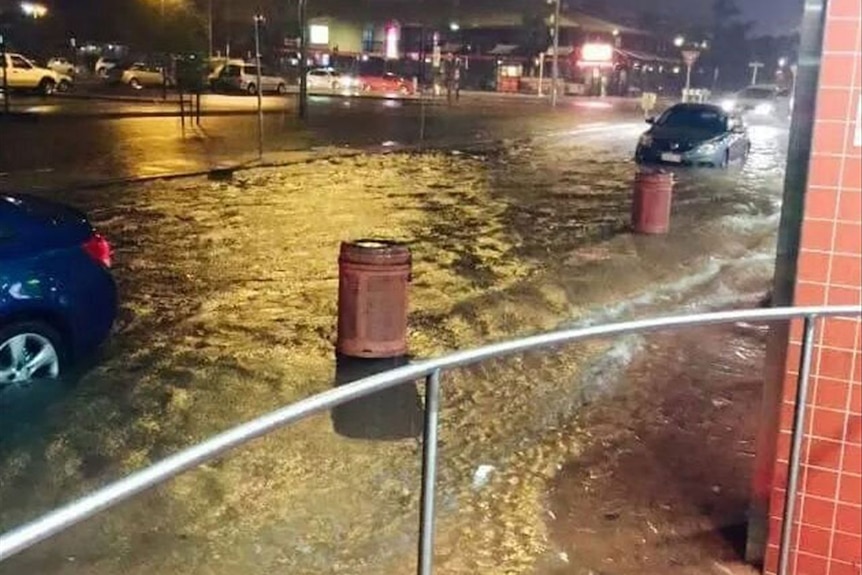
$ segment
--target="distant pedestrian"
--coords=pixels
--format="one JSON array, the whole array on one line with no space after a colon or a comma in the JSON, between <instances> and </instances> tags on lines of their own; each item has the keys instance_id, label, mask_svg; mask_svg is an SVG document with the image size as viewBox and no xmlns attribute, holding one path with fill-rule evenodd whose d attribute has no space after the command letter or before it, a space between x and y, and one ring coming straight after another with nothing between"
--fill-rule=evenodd
<instances>
[{"instance_id":1,"label":"distant pedestrian","mask_svg":"<svg viewBox=\"0 0 862 575\"><path fill-rule=\"evenodd\" d=\"M460 60L456 60L455 67L453 74L453 80L455 92L455 100L458 101L460 100L461 78L461 64Z\"/></svg>"}]
</instances>

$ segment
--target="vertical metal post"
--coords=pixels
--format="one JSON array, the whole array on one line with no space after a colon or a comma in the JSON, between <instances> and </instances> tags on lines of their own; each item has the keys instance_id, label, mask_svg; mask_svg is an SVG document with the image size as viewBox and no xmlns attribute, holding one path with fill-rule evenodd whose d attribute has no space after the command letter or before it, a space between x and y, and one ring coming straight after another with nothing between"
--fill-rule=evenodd
<instances>
[{"instance_id":1,"label":"vertical metal post","mask_svg":"<svg viewBox=\"0 0 862 575\"><path fill-rule=\"evenodd\" d=\"M5 39L0 34L0 58L2 58L3 73L2 76L2 83L4 103L4 112L9 115L10 109L10 95L8 87L8 64L7 51Z\"/></svg>"},{"instance_id":2,"label":"vertical metal post","mask_svg":"<svg viewBox=\"0 0 862 575\"><path fill-rule=\"evenodd\" d=\"M557 84L559 76L559 46L560 24L561 0L556 0L554 20L554 32L553 47L554 51L553 55L552 74L552 86L551 97L552 107L556 107L557 103L558 89Z\"/></svg>"},{"instance_id":3,"label":"vertical metal post","mask_svg":"<svg viewBox=\"0 0 862 575\"><path fill-rule=\"evenodd\" d=\"M169 41L166 26L165 0L161 0L160 13L160 24L162 40L162 47L165 51L162 60L162 83L161 88L163 100L167 101L167 78L168 78L170 58L168 52L168 47Z\"/></svg>"},{"instance_id":4,"label":"vertical metal post","mask_svg":"<svg viewBox=\"0 0 862 575\"><path fill-rule=\"evenodd\" d=\"M799 371L794 410L794 418L791 430L791 449L788 460L788 477L786 487L785 504L782 516L782 522L779 552L779 563L777 575L787 575L790 553L797 492L801 465L802 445L805 433L804 427L808 396L810 375L816 326L816 316L807 316L805 320Z\"/></svg>"},{"instance_id":5,"label":"vertical metal post","mask_svg":"<svg viewBox=\"0 0 862 575\"><path fill-rule=\"evenodd\" d=\"M543 95L544 67L545 53L543 50L539 55L539 78L537 94L538 97L542 97Z\"/></svg>"},{"instance_id":6,"label":"vertical metal post","mask_svg":"<svg viewBox=\"0 0 862 575\"><path fill-rule=\"evenodd\" d=\"M213 0L208 0L208 20L207 24L208 46L208 54L209 58L213 58L213 47L214 49L213 40Z\"/></svg>"},{"instance_id":7,"label":"vertical metal post","mask_svg":"<svg viewBox=\"0 0 862 575\"><path fill-rule=\"evenodd\" d=\"M258 126L258 156L262 161L263 155L263 130L264 128L262 102L262 82L260 39L260 24L263 19L262 15L259 14L254 16L254 20L256 63L256 90L257 104Z\"/></svg>"},{"instance_id":8,"label":"vertical metal post","mask_svg":"<svg viewBox=\"0 0 862 575\"><path fill-rule=\"evenodd\" d=\"M418 575L431 575L433 571L435 514L435 492L438 457L438 434L440 399L440 371L438 370L427 376L425 394L425 415L423 439L423 455L420 524L420 534L417 571Z\"/></svg>"},{"instance_id":9,"label":"vertical metal post","mask_svg":"<svg viewBox=\"0 0 862 575\"><path fill-rule=\"evenodd\" d=\"M299 104L298 111L300 119L306 119L307 115L307 102L308 98L307 75L307 43L308 29L306 0L299 0L298 7L299 12L298 16L300 31L299 30L300 53L299 76Z\"/></svg>"}]
</instances>

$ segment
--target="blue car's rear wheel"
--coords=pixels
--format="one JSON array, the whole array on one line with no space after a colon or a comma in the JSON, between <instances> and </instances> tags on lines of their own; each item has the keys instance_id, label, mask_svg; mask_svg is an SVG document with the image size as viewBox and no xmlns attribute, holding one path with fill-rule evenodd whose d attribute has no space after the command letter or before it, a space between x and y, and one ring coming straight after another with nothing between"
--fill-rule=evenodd
<instances>
[{"instance_id":1,"label":"blue car's rear wheel","mask_svg":"<svg viewBox=\"0 0 862 575\"><path fill-rule=\"evenodd\" d=\"M64 343L59 333L49 325L38 321L22 321L0 328L0 391L9 386L18 387L26 386L40 379L55 379L59 377L64 366L65 352Z\"/></svg>"}]
</instances>

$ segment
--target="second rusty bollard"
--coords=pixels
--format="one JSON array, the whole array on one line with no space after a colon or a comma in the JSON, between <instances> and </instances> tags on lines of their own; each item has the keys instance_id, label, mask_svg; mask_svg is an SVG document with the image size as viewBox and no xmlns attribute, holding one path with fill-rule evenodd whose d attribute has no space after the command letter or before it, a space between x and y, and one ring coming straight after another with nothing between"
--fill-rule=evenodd
<instances>
[{"instance_id":1,"label":"second rusty bollard","mask_svg":"<svg viewBox=\"0 0 862 575\"><path fill-rule=\"evenodd\" d=\"M669 232L673 186L673 174L660 171L643 171L636 174L634 185L634 194L632 210L632 227L636 233L647 234L665 234Z\"/></svg>"},{"instance_id":2,"label":"second rusty bollard","mask_svg":"<svg viewBox=\"0 0 862 575\"><path fill-rule=\"evenodd\" d=\"M388 358L404 356L407 352L408 286L411 274L411 254L408 248L402 244L386 240L366 239L342 243L339 258L339 283L337 352L343 356L359 358Z\"/></svg>"}]
</instances>

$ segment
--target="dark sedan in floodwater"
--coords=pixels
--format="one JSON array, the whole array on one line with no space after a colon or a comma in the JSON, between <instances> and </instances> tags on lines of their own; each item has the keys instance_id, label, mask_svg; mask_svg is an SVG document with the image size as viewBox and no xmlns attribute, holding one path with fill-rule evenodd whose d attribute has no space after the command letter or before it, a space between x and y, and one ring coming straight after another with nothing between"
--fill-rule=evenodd
<instances>
[{"instance_id":1,"label":"dark sedan in floodwater","mask_svg":"<svg viewBox=\"0 0 862 575\"><path fill-rule=\"evenodd\" d=\"M726 167L734 161L744 161L750 151L750 142L744 122L740 118L730 115L718 106L707 104L677 104L664 112L660 117L646 120L653 125L639 140L634 159L639 163L660 163L690 166L701 166Z\"/></svg>"}]
</instances>

